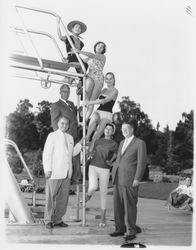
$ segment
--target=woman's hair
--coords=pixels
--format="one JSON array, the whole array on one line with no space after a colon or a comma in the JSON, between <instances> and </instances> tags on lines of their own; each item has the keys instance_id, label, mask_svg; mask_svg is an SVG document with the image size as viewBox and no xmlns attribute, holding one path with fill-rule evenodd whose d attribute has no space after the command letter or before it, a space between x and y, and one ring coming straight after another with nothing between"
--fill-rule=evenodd
<instances>
[{"instance_id":1,"label":"woman's hair","mask_svg":"<svg viewBox=\"0 0 196 250\"><path fill-rule=\"evenodd\" d=\"M113 131L113 135L114 134L116 130L116 126L112 123L107 123L105 127L106 128L108 126L112 127Z\"/></svg>"},{"instance_id":2,"label":"woman's hair","mask_svg":"<svg viewBox=\"0 0 196 250\"><path fill-rule=\"evenodd\" d=\"M105 79L107 76L108 75L112 75L112 76L114 80L114 86L115 84L115 76L113 72L107 72L105 75Z\"/></svg>"},{"instance_id":3,"label":"woman's hair","mask_svg":"<svg viewBox=\"0 0 196 250\"><path fill-rule=\"evenodd\" d=\"M106 44L104 42L100 41L99 40L96 44L95 42L94 49L95 54L96 52L96 46L101 43L102 44L104 45L103 49L102 54L105 54L106 50Z\"/></svg>"}]
</instances>

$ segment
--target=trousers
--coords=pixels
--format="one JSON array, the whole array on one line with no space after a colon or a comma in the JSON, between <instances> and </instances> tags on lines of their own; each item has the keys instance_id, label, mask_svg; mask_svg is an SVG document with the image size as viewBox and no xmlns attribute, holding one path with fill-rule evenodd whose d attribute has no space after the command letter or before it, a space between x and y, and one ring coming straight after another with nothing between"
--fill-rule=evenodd
<instances>
[{"instance_id":1,"label":"trousers","mask_svg":"<svg viewBox=\"0 0 196 250\"><path fill-rule=\"evenodd\" d=\"M114 185L114 217L115 221L116 231L123 232L127 232L127 234L136 234L136 227L137 209L138 191L138 187Z\"/></svg>"},{"instance_id":2,"label":"trousers","mask_svg":"<svg viewBox=\"0 0 196 250\"><path fill-rule=\"evenodd\" d=\"M70 184L70 180L68 176L66 178L62 179L47 179L46 182L46 199L45 212L44 219L46 224L50 222L58 224L58 223L62 222L62 218L65 214L66 213L69 195Z\"/></svg>"},{"instance_id":3,"label":"trousers","mask_svg":"<svg viewBox=\"0 0 196 250\"><path fill-rule=\"evenodd\" d=\"M106 203L107 198L107 194L109 178L109 169L102 168L91 165L89 167L89 180L88 195L92 195L98 188L98 179L99 181L100 195L101 205L101 209L106 209L107 204Z\"/></svg>"}]
</instances>

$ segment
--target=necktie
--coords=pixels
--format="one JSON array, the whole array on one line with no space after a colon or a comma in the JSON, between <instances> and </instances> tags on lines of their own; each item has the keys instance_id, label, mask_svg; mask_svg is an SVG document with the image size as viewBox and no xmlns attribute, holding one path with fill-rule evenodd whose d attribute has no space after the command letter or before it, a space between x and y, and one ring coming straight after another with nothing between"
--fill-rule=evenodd
<instances>
[{"instance_id":1,"label":"necktie","mask_svg":"<svg viewBox=\"0 0 196 250\"><path fill-rule=\"evenodd\" d=\"M122 149L121 154L123 154L126 148L128 143L128 139L125 139Z\"/></svg>"},{"instance_id":2,"label":"necktie","mask_svg":"<svg viewBox=\"0 0 196 250\"><path fill-rule=\"evenodd\" d=\"M69 109L72 110L72 109L71 105L67 102L65 102Z\"/></svg>"}]
</instances>

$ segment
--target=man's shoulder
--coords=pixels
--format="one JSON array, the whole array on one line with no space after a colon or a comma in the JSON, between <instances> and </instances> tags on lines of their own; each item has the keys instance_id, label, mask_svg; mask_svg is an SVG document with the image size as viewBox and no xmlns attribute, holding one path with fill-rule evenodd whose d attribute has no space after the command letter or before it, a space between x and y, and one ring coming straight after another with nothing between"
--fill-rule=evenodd
<instances>
[{"instance_id":1,"label":"man's shoulder","mask_svg":"<svg viewBox=\"0 0 196 250\"><path fill-rule=\"evenodd\" d=\"M58 105L62 103L62 102L59 98L59 100L53 103L52 102L52 106L54 106Z\"/></svg>"},{"instance_id":2,"label":"man's shoulder","mask_svg":"<svg viewBox=\"0 0 196 250\"><path fill-rule=\"evenodd\" d=\"M67 99L67 103L69 103L69 104L74 106L74 103L72 101L68 100Z\"/></svg>"},{"instance_id":3,"label":"man's shoulder","mask_svg":"<svg viewBox=\"0 0 196 250\"><path fill-rule=\"evenodd\" d=\"M65 133L66 137L70 140L73 140L73 136L68 133Z\"/></svg>"},{"instance_id":4,"label":"man's shoulder","mask_svg":"<svg viewBox=\"0 0 196 250\"><path fill-rule=\"evenodd\" d=\"M62 101L60 100L58 100L58 101L51 104L51 109L55 109L61 106L62 105Z\"/></svg>"},{"instance_id":5,"label":"man's shoulder","mask_svg":"<svg viewBox=\"0 0 196 250\"><path fill-rule=\"evenodd\" d=\"M57 130L55 131L53 131L48 134L48 138L51 138L55 136L57 132Z\"/></svg>"},{"instance_id":6,"label":"man's shoulder","mask_svg":"<svg viewBox=\"0 0 196 250\"><path fill-rule=\"evenodd\" d=\"M135 140L138 142L136 143L142 144L146 142L142 139L137 137L135 137Z\"/></svg>"}]
</instances>

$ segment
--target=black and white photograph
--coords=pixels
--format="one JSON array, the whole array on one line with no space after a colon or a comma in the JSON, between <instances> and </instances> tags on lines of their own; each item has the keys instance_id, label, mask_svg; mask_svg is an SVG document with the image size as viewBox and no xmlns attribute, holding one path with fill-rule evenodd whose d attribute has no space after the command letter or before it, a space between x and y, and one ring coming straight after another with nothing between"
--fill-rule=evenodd
<instances>
[{"instance_id":1,"label":"black and white photograph","mask_svg":"<svg viewBox=\"0 0 196 250\"><path fill-rule=\"evenodd\" d=\"M9 0L0 2L1 52L1 137L1 236L0 244L2 249L24 249L48 247L78 249L94 248L98 249L133 248L193 249L195 245L194 201L195 195L194 118L196 83L196 44L195 9L194 0L43 0Z\"/></svg>"}]
</instances>

